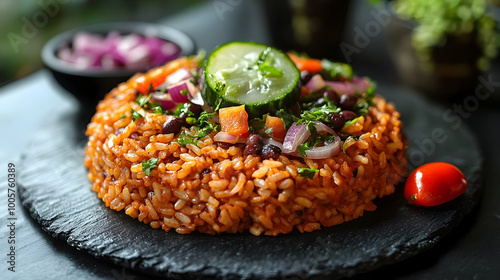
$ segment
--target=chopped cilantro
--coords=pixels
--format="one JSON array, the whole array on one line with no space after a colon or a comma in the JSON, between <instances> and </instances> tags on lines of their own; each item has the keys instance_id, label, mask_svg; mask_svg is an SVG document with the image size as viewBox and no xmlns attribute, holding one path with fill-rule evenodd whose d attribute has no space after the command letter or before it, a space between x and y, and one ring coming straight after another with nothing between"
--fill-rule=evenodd
<instances>
[{"instance_id":1,"label":"chopped cilantro","mask_svg":"<svg viewBox=\"0 0 500 280\"><path fill-rule=\"evenodd\" d=\"M161 106L161 103L159 102L151 102L152 96L152 94L151 94L147 96L141 95L136 99L136 103L140 105L139 106L146 110L151 110L158 114L162 114L166 112Z\"/></svg>"},{"instance_id":2,"label":"chopped cilantro","mask_svg":"<svg viewBox=\"0 0 500 280\"><path fill-rule=\"evenodd\" d=\"M256 118L249 120L249 131L254 133L258 133L266 129L266 124L265 119L267 115L268 114L264 115L263 114L262 118Z\"/></svg>"},{"instance_id":3,"label":"chopped cilantro","mask_svg":"<svg viewBox=\"0 0 500 280\"><path fill-rule=\"evenodd\" d=\"M124 114L118 119L120 120L126 118L126 114Z\"/></svg>"},{"instance_id":4,"label":"chopped cilantro","mask_svg":"<svg viewBox=\"0 0 500 280\"><path fill-rule=\"evenodd\" d=\"M302 157L306 157L306 150L308 150L312 148L311 146L311 142L307 141L309 142L305 142L305 143L298 146L298 150L301 156Z\"/></svg>"},{"instance_id":5,"label":"chopped cilantro","mask_svg":"<svg viewBox=\"0 0 500 280\"><path fill-rule=\"evenodd\" d=\"M144 160L141 162L142 168L142 169L146 175L147 176L149 176L152 170L156 167L159 160L158 158L152 158L148 160Z\"/></svg>"},{"instance_id":6,"label":"chopped cilantro","mask_svg":"<svg viewBox=\"0 0 500 280\"><path fill-rule=\"evenodd\" d=\"M345 140L342 146L342 150L345 154L345 145L348 139L352 138L353 139L357 140L360 138L358 137L349 136L346 140L346 142Z\"/></svg>"},{"instance_id":7,"label":"chopped cilantro","mask_svg":"<svg viewBox=\"0 0 500 280\"><path fill-rule=\"evenodd\" d=\"M181 132L178 138L178 143L184 146L190 143L196 144L198 140L208 135L213 131L219 131L219 125L216 125L212 120L212 118L215 113L211 113L207 111L203 111L198 118L190 117L186 118L186 122L190 124L195 125L198 129L194 135L187 133L184 131Z\"/></svg>"},{"instance_id":8,"label":"chopped cilantro","mask_svg":"<svg viewBox=\"0 0 500 280\"><path fill-rule=\"evenodd\" d=\"M318 169L310 168L298 168L298 172L301 177L305 177L311 179L313 179L315 174L320 171Z\"/></svg>"},{"instance_id":9,"label":"chopped cilantro","mask_svg":"<svg viewBox=\"0 0 500 280\"><path fill-rule=\"evenodd\" d=\"M305 122L305 123L309 124L310 122L317 121L326 123L330 122L328 115L331 113L336 113L340 112L341 109L337 107L333 107L327 104L322 105L324 106L311 108L310 110L305 110L300 114L301 119L296 123L299 125Z\"/></svg>"},{"instance_id":10,"label":"chopped cilantro","mask_svg":"<svg viewBox=\"0 0 500 280\"><path fill-rule=\"evenodd\" d=\"M189 109L191 105L190 103L182 103L178 105L173 115L178 116L182 113L184 113L188 115L189 116L194 116L194 113L189 110Z\"/></svg>"},{"instance_id":11,"label":"chopped cilantro","mask_svg":"<svg viewBox=\"0 0 500 280\"><path fill-rule=\"evenodd\" d=\"M182 95L187 96L188 92L188 90L186 89L182 89L180 92Z\"/></svg>"},{"instance_id":12,"label":"chopped cilantro","mask_svg":"<svg viewBox=\"0 0 500 280\"><path fill-rule=\"evenodd\" d=\"M177 141L180 145L185 146L188 144L194 143L192 142L194 141L190 138L192 137L189 133L188 135L184 129L179 135Z\"/></svg>"},{"instance_id":13,"label":"chopped cilantro","mask_svg":"<svg viewBox=\"0 0 500 280\"><path fill-rule=\"evenodd\" d=\"M352 67L348 64L337 62L333 62L329 60L325 59L324 58L321 62L323 70L322 75L325 79L330 80L339 80L341 76L342 77L346 79L349 79L353 77L353 72Z\"/></svg>"},{"instance_id":14,"label":"chopped cilantro","mask_svg":"<svg viewBox=\"0 0 500 280\"><path fill-rule=\"evenodd\" d=\"M150 83L150 85L148 89L149 91L153 91L154 87L153 88L153 83Z\"/></svg>"},{"instance_id":15,"label":"chopped cilantro","mask_svg":"<svg viewBox=\"0 0 500 280\"><path fill-rule=\"evenodd\" d=\"M148 104L152 97L152 95L144 96L146 95L139 95L137 99L136 98L136 103L140 105L139 106L143 108Z\"/></svg>"},{"instance_id":16,"label":"chopped cilantro","mask_svg":"<svg viewBox=\"0 0 500 280\"><path fill-rule=\"evenodd\" d=\"M356 118L346 122L345 123L342 129L344 129L350 126L358 121L361 116L360 116Z\"/></svg>"},{"instance_id":17,"label":"chopped cilantro","mask_svg":"<svg viewBox=\"0 0 500 280\"><path fill-rule=\"evenodd\" d=\"M267 137L271 137L271 133L272 134L274 130L272 127L267 129L264 131L265 136Z\"/></svg>"},{"instance_id":18,"label":"chopped cilantro","mask_svg":"<svg viewBox=\"0 0 500 280\"><path fill-rule=\"evenodd\" d=\"M143 118L143 116L139 113L132 109L131 108L132 117L132 121L134 121L138 119L139 118Z\"/></svg>"}]
</instances>

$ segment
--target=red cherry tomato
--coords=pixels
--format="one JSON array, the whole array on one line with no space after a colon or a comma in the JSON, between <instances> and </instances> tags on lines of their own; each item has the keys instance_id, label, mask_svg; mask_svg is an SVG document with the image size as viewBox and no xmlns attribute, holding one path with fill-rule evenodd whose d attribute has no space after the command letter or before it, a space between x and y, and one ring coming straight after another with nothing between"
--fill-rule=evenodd
<instances>
[{"instance_id":1,"label":"red cherry tomato","mask_svg":"<svg viewBox=\"0 0 500 280\"><path fill-rule=\"evenodd\" d=\"M405 184L404 195L407 200L414 204L425 206L435 206L452 200L464 193L467 187L467 182L465 176L458 168L451 164L443 162L435 162L431 163L425 164L415 169L408 177Z\"/></svg>"}]
</instances>

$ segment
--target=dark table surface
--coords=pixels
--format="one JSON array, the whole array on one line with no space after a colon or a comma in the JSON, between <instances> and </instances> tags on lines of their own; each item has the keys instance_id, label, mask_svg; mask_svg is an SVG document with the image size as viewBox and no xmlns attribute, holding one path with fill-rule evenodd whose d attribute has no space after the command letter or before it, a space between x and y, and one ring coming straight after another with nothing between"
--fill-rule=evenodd
<instances>
[{"instance_id":1,"label":"dark table surface","mask_svg":"<svg viewBox=\"0 0 500 280\"><path fill-rule=\"evenodd\" d=\"M9 230L7 226L7 164L12 163L18 165L34 131L43 124L49 122L59 113L78 106L76 100L55 84L49 71L41 70L27 77L0 88L1 119L0 154L0 198L0 219L3 223L0 228L1 266L0 279L150 279L149 276L106 263L53 238L43 231L17 200L16 206L16 273L8 271L7 259ZM465 125L469 125L476 136L485 155L484 172L484 191L482 199L473 212L441 242L428 251L399 263L357 276L354 279L371 279L377 277L389 279L499 279L500 275L500 196L500 188L497 177L500 172L500 165L495 160L500 157L500 87L500 74L498 60L493 70L482 75L496 83L491 96L461 118ZM185 31L196 40L200 48L210 50L222 42L233 40L248 40L269 43L271 39L263 18L259 1L233 1L236 5L221 14L214 7L212 0L161 22ZM411 94L418 94L402 84L392 65L385 43L385 36L383 31L371 39L369 45L358 54L352 55L352 63L358 75L369 75L383 88L389 88ZM346 30L345 41L352 42L354 26L364 26L369 19L369 13L373 8L360 1L355 1ZM439 104L445 110L465 104L468 94Z\"/></svg>"}]
</instances>

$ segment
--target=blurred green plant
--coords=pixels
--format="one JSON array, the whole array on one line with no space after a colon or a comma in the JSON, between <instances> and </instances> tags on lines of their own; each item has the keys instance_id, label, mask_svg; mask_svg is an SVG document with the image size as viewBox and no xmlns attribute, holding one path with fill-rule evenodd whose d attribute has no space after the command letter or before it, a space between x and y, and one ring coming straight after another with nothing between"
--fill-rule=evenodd
<instances>
[{"instance_id":1,"label":"blurred green plant","mask_svg":"<svg viewBox=\"0 0 500 280\"><path fill-rule=\"evenodd\" d=\"M443 43L447 35L457 35L470 34L476 31L476 36L478 45L481 49L482 53L477 62L478 69L483 70L487 70L490 65L490 61L497 56L498 48L500 45L500 35L496 29L496 21L487 14L487 4L485 0L442 0L438 1L432 0L393 0L392 5L395 12L402 17L414 21L416 24L412 39L412 43L421 62L431 62L427 67L432 67L431 59L432 53L432 48Z\"/></svg>"}]
</instances>

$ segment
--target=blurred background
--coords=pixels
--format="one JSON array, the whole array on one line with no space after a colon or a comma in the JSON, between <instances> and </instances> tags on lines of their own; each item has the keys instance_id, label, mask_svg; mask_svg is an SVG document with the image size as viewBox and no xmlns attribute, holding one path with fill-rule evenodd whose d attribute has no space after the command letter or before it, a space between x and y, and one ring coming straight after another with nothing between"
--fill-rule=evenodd
<instances>
[{"instance_id":1,"label":"blurred background","mask_svg":"<svg viewBox=\"0 0 500 280\"><path fill-rule=\"evenodd\" d=\"M40 52L45 42L54 36L64 31L83 26L99 23L122 21L137 21L154 22L198 5L205 1L199 0L169 0L165 1L161 0L108 0L104 1L92 0L39 0L31 1L1 0L0 5L0 33L2 37L0 41L0 86L29 74L41 68Z\"/></svg>"},{"instance_id":2,"label":"blurred background","mask_svg":"<svg viewBox=\"0 0 500 280\"><path fill-rule=\"evenodd\" d=\"M45 0L29 1L1 0L0 8L0 86L23 77L43 67L40 61L40 50L50 38L60 33L74 28L98 23L124 21L160 22L177 28L194 38L199 48L209 51L222 42L220 38L233 38L237 40L249 40L272 44L285 50L293 50L319 58L324 57L353 64L385 63L392 61L401 80L418 91L430 93L442 92L446 96L473 88L477 80L478 73L497 65L499 60L496 55L500 41L498 24L500 0L418 0L412 1L356 0L275 0L271 1L225 0L141 0L108 0L104 1L90 0ZM412 37L415 29L419 24L434 27L419 35L426 42L434 42L431 47L416 49L418 42ZM479 26L492 25L481 19L482 13L496 20L495 31L479 32ZM228 18L238 16L238 25L227 26ZM439 35L452 29L462 35L457 36ZM477 42L491 38L487 47L478 46ZM390 2L402 2L396 14ZM207 30L206 23L213 24L209 28L214 31L209 34L197 30ZM189 23L184 19L187 12L193 15ZM246 9L248 13L232 13L236 9ZM432 23L428 18L422 18L422 14L431 15ZM433 61L423 66L421 59ZM489 53L486 59L480 51ZM487 1L485 8L479 8ZM463 42L470 40L472 45ZM360 73L368 76L373 73Z\"/></svg>"}]
</instances>

